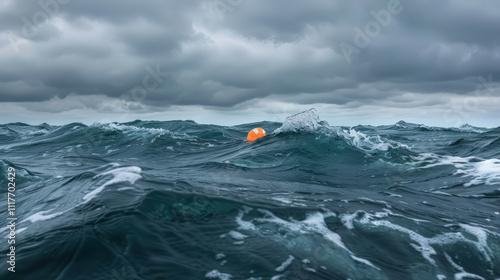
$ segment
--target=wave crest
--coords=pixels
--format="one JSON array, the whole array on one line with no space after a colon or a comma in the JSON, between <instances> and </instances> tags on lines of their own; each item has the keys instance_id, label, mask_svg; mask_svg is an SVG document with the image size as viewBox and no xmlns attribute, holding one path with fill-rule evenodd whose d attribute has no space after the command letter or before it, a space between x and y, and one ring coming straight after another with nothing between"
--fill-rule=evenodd
<instances>
[{"instance_id":1,"label":"wave crest","mask_svg":"<svg viewBox=\"0 0 500 280\"><path fill-rule=\"evenodd\" d=\"M336 137L350 145L369 153L380 151L386 152L390 149L396 149L401 148L407 150L411 149L408 146L395 141L390 140L383 138L379 135L371 136L366 135L352 128L347 129L343 129L339 127L331 126L326 121L322 121L317 114L316 109L312 108L291 116L286 119L282 126L277 129L273 132L274 134L287 133L317 133L325 135L329 137Z\"/></svg>"},{"instance_id":2,"label":"wave crest","mask_svg":"<svg viewBox=\"0 0 500 280\"><path fill-rule=\"evenodd\" d=\"M329 124L325 121L321 121L316 113L316 109L312 108L311 109L304 111L288 117L286 119L282 126L277 129L273 132L275 134L291 132L296 133L301 132L305 132L314 133L319 132L324 129L330 129Z\"/></svg>"}]
</instances>

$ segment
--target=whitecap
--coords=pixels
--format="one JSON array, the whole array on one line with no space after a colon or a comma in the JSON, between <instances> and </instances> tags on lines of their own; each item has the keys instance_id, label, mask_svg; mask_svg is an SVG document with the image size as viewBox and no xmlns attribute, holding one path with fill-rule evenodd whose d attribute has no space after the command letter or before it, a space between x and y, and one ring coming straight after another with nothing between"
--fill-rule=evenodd
<instances>
[{"instance_id":1,"label":"whitecap","mask_svg":"<svg viewBox=\"0 0 500 280\"><path fill-rule=\"evenodd\" d=\"M252 231L266 235L269 233L264 233L265 229L257 225L270 223L278 226L283 229L290 231L291 235L306 236L305 239L313 239L313 235L317 234L327 241L344 251L355 261L376 269L381 270L369 261L355 256L346 246L339 235L329 229L325 222L325 218L337 216L333 213L329 212L325 213L316 212L308 213L305 220L299 221L290 219L290 221L284 220L276 216L270 211L262 209L257 209L257 211L265 215L261 218L254 218L250 221L243 221L244 212L240 211L235 221L239 224L239 229ZM288 247L294 247L296 244L292 241L282 240L285 242L291 243L287 245L284 245ZM302 241L307 242L307 240Z\"/></svg>"},{"instance_id":2,"label":"whitecap","mask_svg":"<svg viewBox=\"0 0 500 280\"><path fill-rule=\"evenodd\" d=\"M249 237L239 232L235 231L231 231L227 234L230 234L228 235L234 239L238 240L242 240L246 238L247 238Z\"/></svg>"},{"instance_id":3,"label":"whitecap","mask_svg":"<svg viewBox=\"0 0 500 280\"><path fill-rule=\"evenodd\" d=\"M205 274L205 278L212 279L227 280L231 279L232 275L225 273L220 272L217 270L213 270Z\"/></svg>"},{"instance_id":4,"label":"whitecap","mask_svg":"<svg viewBox=\"0 0 500 280\"><path fill-rule=\"evenodd\" d=\"M360 225L355 228L358 230L363 230L363 227L387 228L387 229L406 234L413 243L408 244L421 254L423 258L433 265L437 265L433 257L437 253L432 245L458 244L463 242L468 243L476 247L477 251L484 256L486 260L491 261L494 255L489 248L487 242L488 234L493 234L495 233L482 228L464 224L457 225L466 232L476 237L476 240L472 240L464 236L463 232L451 232L439 234L433 237L426 237L409 228L393 223L385 218L383 221L380 217L384 217L376 213L372 214L362 211L356 211L355 213L349 214L344 214L340 216L341 220L347 229L354 230L354 222ZM417 224L419 223L415 219L406 218L412 220ZM398 217L405 217L401 215L395 215Z\"/></svg>"},{"instance_id":5,"label":"whitecap","mask_svg":"<svg viewBox=\"0 0 500 280\"><path fill-rule=\"evenodd\" d=\"M464 184L464 186L469 187L482 184L489 185L493 185L500 184L500 159L483 159L475 157L466 157L464 158L456 156L443 156L430 153L424 153L412 158L416 161L413 164L425 169L430 168L449 165L456 168L454 175L460 175L463 177L473 177L470 181Z\"/></svg>"},{"instance_id":6,"label":"whitecap","mask_svg":"<svg viewBox=\"0 0 500 280\"><path fill-rule=\"evenodd\" d=\"M123 182L127 182L133 184L139 179L143 177L139 174L143 171L140 167L134 166L124 167L114 169L97 175L93 178L97 178L108 175L112 175L113 178L84 196L83 199L85 203L91 200L95 197L101 192L102 192L105 187L110 185Z\"/></svg>"},{"instance_id":7,"label":"whitecap","mask_svg":"<svg viewBox=\"0 0 500 280\"><path fill-rule=\"evenodd\" d=\"M320 132L321 129L327 129L330 127L326 121L321 121L314 108L309 109L291 116L287 117L282 126L275 130L272 134L277 134L281 133L292 132L296 133L299 132L307 132L311 133Z\"/></svg>"},{"instance_id":8,"label":"whitecap","mask_svg":"<svg viewBox=\"0 0 500 280\"><path fill-rule=\"evenodd\" d=\"M316 113L316 110L313 108L288 117L282 125L272 133L275 134L290 132L296 133L300 132L313 133L322 133L329 136L336 136L341 138L349 144L358 148L365 152L382 151L387 151L391 148L395 149L396 148L411 149L406 145L393 140L384 139L378 135L374 136L368 136L351 128L347 130L343 130L339 127L331 127L326 121L322 121Z\"/></svg>"},{"instance_id":9,"label":"whitecap","mask_svg":"<svg viewBox=\"0 0 500 280\"><path fill-rule=\"evenodd\" d=\"M48 220L61 215L65 213L67 211L59 212L55 213L46 215L46 214L51 212L55 210L56 209L50 209L52 210L41 211L36 213L21 221L21 223L27 221L31 221L29 222L34 223L40 221Z\"/></svg>"},{"instance_id":10,"label":"whitecap","mask_svg":"<svg viewBox=\"0 0 500 280\"><path fill-rule=\"evenodd\" d=\"M289 255L288 259L283 262L280 266L275 269L277 272L281 272L285 270L292 262L295 258L291 255Z\"/></svg>"}]
</instances>

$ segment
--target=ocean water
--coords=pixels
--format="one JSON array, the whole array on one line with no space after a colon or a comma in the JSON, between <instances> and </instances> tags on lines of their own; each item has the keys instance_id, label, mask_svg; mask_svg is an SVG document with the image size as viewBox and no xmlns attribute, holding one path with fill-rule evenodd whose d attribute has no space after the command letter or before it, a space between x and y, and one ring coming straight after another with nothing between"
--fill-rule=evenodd
<instances>
[{"instance_id":1,"label":"ocean water","mask_svg":"<svg viewBox=\"0 0 500 280\"><path fill-rule=\"evenodd\" d=\"M98 123L88 126L76 122L60 126L15 123L0 125L0 279L115 280L150 279L352 279L500 279L500 128L488 129L469 126L454 128L431 127L403 122L385 126L340 127L322 121L313 109L287 118L283 123L269 122L246 124L231 127L198 124L191 121L135 121L127 123ZM15 169L15 209L16 225L15 274L9 270L8 192L9 168ZM264 128L269 135L252 143L245 142L247 132L257 126Z\"/></svg>"}]
</instances>

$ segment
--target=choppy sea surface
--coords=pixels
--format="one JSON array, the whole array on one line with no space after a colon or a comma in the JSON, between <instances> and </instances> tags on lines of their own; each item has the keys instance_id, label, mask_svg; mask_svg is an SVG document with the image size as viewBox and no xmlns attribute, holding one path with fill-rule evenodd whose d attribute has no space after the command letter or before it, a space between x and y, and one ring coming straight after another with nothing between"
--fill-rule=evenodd
<instances>
[{"instance_id":1,"label":"choppy sea surface","mask_svg":"<svg viewBox=\"0 0 500 280\"><path fill-rule=\"evenodd\" d=\"M321 121L314 109L288 117L283 123L267 122L231 126L204 125L189 121L136 121L125 123L68 124L60 126L13 123L0 125L0 279L115 280L150 279L282 279L500 279L500 128L486 129L466 125L458 128L431 127L403 122L385 126L340 127ZM16 273L8 271L8 199L9 167L16 169ZM258 126L266 130L269 135L252 143L245 142L248 131Z\"/></svg>"}]
</instances>

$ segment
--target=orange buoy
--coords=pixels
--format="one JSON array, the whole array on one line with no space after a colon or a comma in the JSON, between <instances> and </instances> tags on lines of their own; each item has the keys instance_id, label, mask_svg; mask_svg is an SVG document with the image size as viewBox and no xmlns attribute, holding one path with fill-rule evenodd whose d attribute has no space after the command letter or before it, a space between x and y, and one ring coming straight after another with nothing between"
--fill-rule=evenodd
<instances>
[{"instance_id":1,"label":"orange buoy","mask_svg":"<svg viewBox=\"0 0 500 280\"><path fill-rule=\"evenodd\" d=\"M266 133L262 128L258 127L253 129L248 133L247 140L247 142L252 142L262 137L266 136Z\"/></svg>"}]
</instances>

